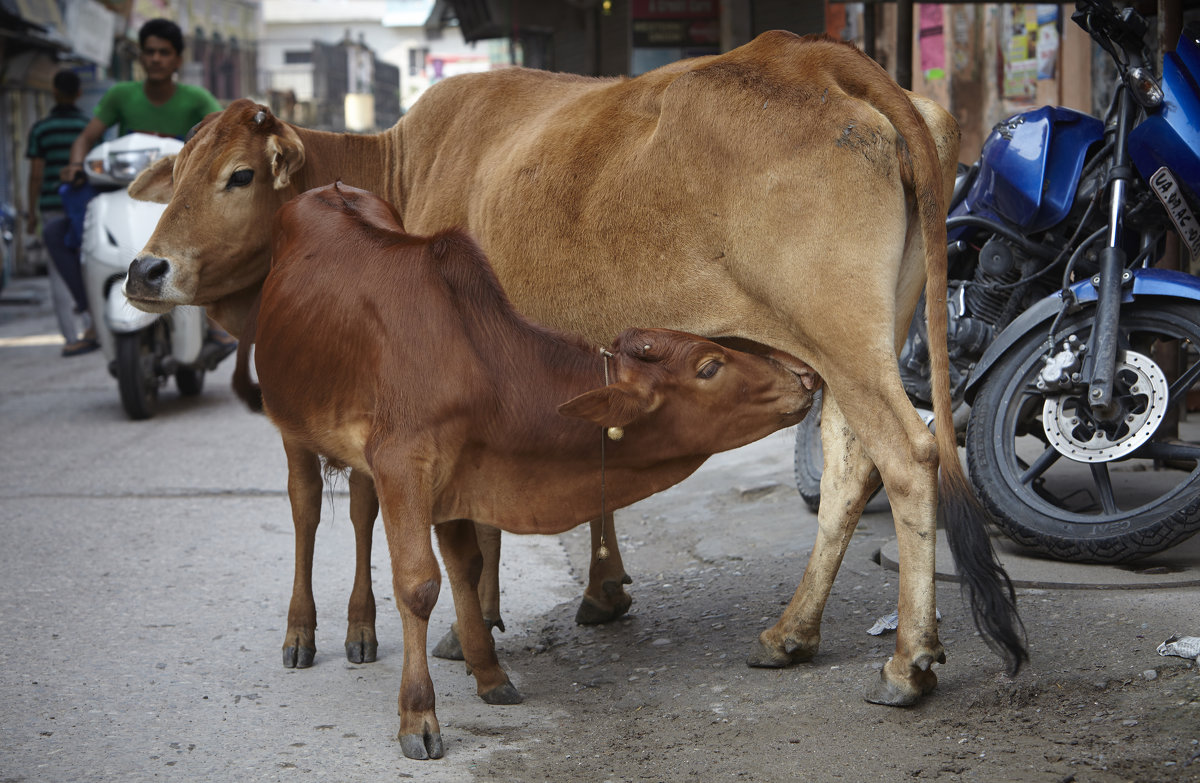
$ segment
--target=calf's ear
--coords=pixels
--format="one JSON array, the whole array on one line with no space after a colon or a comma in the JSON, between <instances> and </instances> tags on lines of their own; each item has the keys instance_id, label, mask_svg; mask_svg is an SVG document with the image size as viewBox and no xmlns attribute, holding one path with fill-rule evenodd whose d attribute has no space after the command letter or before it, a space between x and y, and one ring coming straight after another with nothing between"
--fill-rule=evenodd
<instances>
[{"instance_id":1,"label":"calf's ear","mask_svg":"<svg viewBox=\"0 0 1200 783\"><path fill-rule=\"evenodd\" d=\"M275 189L282 189L290 183L292 177L304 164L305 159L304 146L297 134L286 124L278 123L280 128L279 132L270 136L267 142L267 153L270 160Z\"/></svg>"},{"instance_id":2,"label":"calf's ear","mask_svg":"<svg viewBox=\"0 0 1200 783\"><path fill-rule=\"evenodd\" d=\"M657 407L657 400L640 392L636 387L626 383L615 383L586 392L560 405L557 410L561 415L584 419L604 427L622 427L626 426Z\"/></svg>"},{"instance_id":3,"label":"calf's ear","mask_svg":"<svg viewBox=\"0 0 1200 783\"><path fill-rule=\"evenodd\" d=\"M156 160L147 168L142 171L128 187L128 193L133 199L163 204L169 203L174 191L172 171L176 155L169 155Z\"/></svg>"}]
</instances>

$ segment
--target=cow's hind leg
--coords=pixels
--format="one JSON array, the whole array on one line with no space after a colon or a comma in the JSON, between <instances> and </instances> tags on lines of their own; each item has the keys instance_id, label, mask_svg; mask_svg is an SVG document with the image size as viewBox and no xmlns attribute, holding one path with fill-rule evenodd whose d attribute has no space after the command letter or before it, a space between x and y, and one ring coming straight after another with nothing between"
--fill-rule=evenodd
<instances>
[{"instance_id":1,"label":"cow's hind leg","mask_svg":"<svg viewBox=\"0 0 1200 783\"><path fill-rule=\"evenodd\" d=\"M348 617L345 647L347 658L352 663L375 662L378 646L375 626L376 616L376 605L371 582L371 558L373 527L379 507L373 481L368 475L352 469L349 479L350 499L350 516L355 531L356 549L356 565L354 583L348 606Z\"/></svg>"},{"instance_id":2,"label":"cow's hind leg","mask_svg":"<svg viewBox=\"0 0 1200 783\"><path fill-rule=\"evenodd\" d=\"M322 489L323 485L319 458L315 453L285 438L284 443L288 466L288 492L294 525L295 546L294 581L282 654L284 666L290 668L307 668L313 664L315 652L316 609L312 591L312 572L316 530L320 521Z\"/></svg>"},{"instance_id":3,"label":"cow's hind leg","mask_svg":"<svg viewBox=\"0 0 1200 783\"><path fill-rule=\"evenodd\" d=\"M881 481L873 464L846 423L835 400L826 387L824 394L821 429L823 452L826 456L821 481L821 502L818 514L818 534L801 582L781 617L774 626L762 632L748 659L750 666L776 668L811 660L818 651L823 611L851 537L865 506Z\"/></svg>"},{"instance_id":4,"label":"cow's hind leg","mask_svg":"<svg viewBox=\"0 0 1200 783\"><path fill-rule=\"evenodd\" d=\"M428 621L437 600L441 580L440 569L432 548L430 479L412 468L402 456L375 454L372 462L393 572L393 588L404 631L404 651L401 687L398 699L400 726L398 736L404 756L415 759L441 758L444 753L444 746L435 712L435 694L426 656Z\"/></svg>"},{"instance_id":5,"label":"cow's hind leg","mask_svg":"<svg viewBox=\"0 0 1200 783\"><path fill-rule=\"evenodd\" d=\"M887 387L882 397L869 393L850 396L855 414L852 420L845 415L846 400L823 410L822 434L827 464L821 487L822 501L818 516L820 532L801 585L778 623L760 636L759 648L751 658L752 665L784 665L814 655L818 643L821 615L835 576L859 516L877 481L863 444L869 442L878 456L873 460L889 494L900 552L899 619L895 653L883 668L881 679L864 694L868 701L896 706L910 706L932 690L938 681L930 666L946 659L937 633L934 576L937 486L937 451L935 442L905 398L897 377L894 390L884 377L879 382Z\"/></svg>"},{"instance_id":6,"label":"cow's hind leg","mask_svg":"<svg viewBox=\"0 0 1200 783\"><path fill-rule=\"evenodd\" d=\"M464 658L477 683L477 693L488 704L517 704L523 699L499 664L490 630L483 616L478 596L480 577L484 567L482 555L476 539L477 527L465 519L440 524L436 527L439 543L450 582L458 621L457 628Z\"/></svg>"},{"instance_id":7,"label":"cow's hind leg","mask_svg":"<svg viewBox=\"0 0 1200 783\"><path fill-rule=\"evenodd\" d=\"M589 581L575 619L578 624L600 624L619 618L628 612L633 600L623 586L632 583L631 577L626 573L617 543L613 517L610 511L603 518L591 521L591 558L589 570ZM601 545L607 552L601 557Z\"/></svg>"}]
</instances>

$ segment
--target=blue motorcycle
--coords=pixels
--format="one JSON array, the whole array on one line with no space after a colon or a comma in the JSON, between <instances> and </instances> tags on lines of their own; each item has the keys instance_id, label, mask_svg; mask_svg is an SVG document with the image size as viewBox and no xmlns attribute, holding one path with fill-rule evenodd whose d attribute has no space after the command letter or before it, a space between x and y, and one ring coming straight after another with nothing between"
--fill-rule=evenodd
<instances>
[{"instance_id":1,"label":"blue motorcycle","mask_svg":"<svg viewBox=\"0 0 1200 783\"><path fill-rule=\"evenodd\" d=\"M1055 559L1088 562L1123 562L1159 552L1200 531L1200 441L1179 433L1188 395L1200 380L1200 278L1155 267L1175 231L1183 268L1200 258L1200 25L1186 25L1175 52L1166 54L1161 81L1152 71L1146 44L1147 22L1131 8L1116 11L1107 0L1079 0L1073 19L1113 58L1118 78L1104 121L1060 106L1022 112L998 123L984 144L980 160L959 175L948 219L951 379L972 482L1000 528L1023 546ZM819 503L820 440L812 412L797 432L796 483L810 507ZM915 321L899 360L907 391L917 408L930 408L922 318Z\"/></svg>"}]
</instances>

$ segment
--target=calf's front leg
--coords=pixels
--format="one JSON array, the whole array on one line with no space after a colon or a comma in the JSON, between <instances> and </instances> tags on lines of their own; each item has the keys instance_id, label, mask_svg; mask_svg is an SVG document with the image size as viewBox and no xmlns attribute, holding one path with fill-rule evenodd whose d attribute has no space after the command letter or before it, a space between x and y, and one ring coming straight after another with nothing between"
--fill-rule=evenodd
<instances>
[{"instance_id":1,"label":"calf's front leg","mask_svg":"<svg viewBox=\"0 0 1200 783\"><path fill-rule=\"evenodd\" d=\"M444 755L444 746L435 710L435 695L426 657L428 621L440 591L440 570L432 548L431 519L432 498L430 490L431 483L406 466L402 458L376 454L373 469L393 571L393 584L397 607L401 615L404 638L404 652L401 686L398 699L400 722L398 736L404 756L418 760L440 758Z\"/></svg>"},{"instance_id":2,"label":"calf's front leg","mask_svg":"<svg viewBox=\"0 0 1200 783\"><path fill-rule=\"evenodd\" d=\"M435 529L451 586L458 621L457 626L463 654L469 668L476 679L478 695L488 704L518 704L523 699L499 664L489 627L483 617L478 596L480 577L484 567L483 559L476 537L477 527L467 520L457 520L437 525Z\"/></svg>"}]
</instances>

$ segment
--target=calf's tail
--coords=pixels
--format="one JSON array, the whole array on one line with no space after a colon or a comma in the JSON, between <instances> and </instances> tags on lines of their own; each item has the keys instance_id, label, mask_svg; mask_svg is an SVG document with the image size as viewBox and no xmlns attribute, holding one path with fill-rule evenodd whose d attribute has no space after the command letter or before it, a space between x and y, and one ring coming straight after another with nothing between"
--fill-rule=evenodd
<instances>
[{"instance_id":1,"label":"calf's tail","mask_svg":"<svg viewBox=\"0 0 1200 783\"><path fill-rule=\"evenodd\" d=\"M263 413L263 403L261 389L250 377L250 355L256 333L256 328L261 299L261 293L253 302L247 314L242 335L239 340L235 368L232 380L232 388L252 412Z\"/></svg>"}]
</instances>

